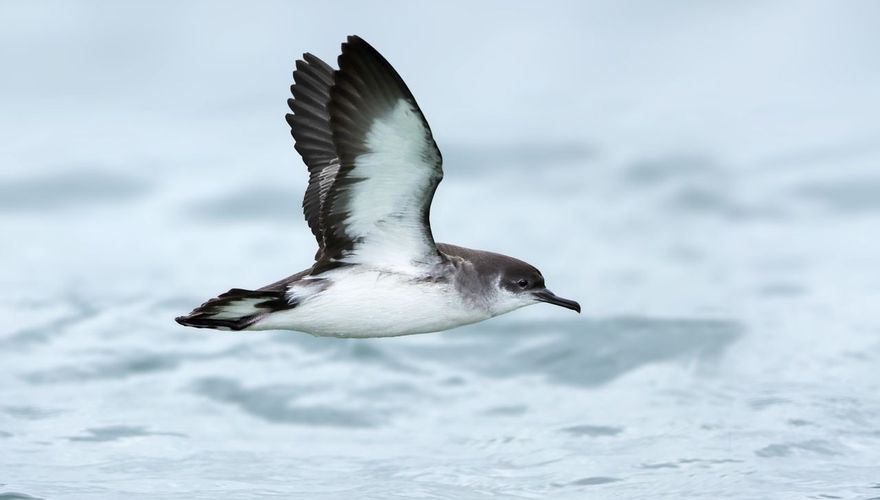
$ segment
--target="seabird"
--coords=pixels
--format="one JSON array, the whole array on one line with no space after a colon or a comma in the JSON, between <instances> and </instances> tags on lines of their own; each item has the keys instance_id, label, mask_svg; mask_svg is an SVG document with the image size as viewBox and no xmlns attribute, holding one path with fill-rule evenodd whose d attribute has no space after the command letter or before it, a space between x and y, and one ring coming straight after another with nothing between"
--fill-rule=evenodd
<instances>
[{"instance_id":1,"label":"seabird","mask_svg":"<svg viewBox=\"0 0 880 500\"><path fill-rule=\"evenodd\" d=\"M540 301L581 312L579 303L556 296L546 288L541 271L526 262L504 255L435 242L429 222L431 200L443 176L441 155L425 118L404 81L384 57L360 37L350 36L342 45L338 71L308 52L297 62L288 103L292 114L286 115L299 154L310 172L303 203L305 218L319 245L313 267L256 290L233 288L176 319L181 325L222 330L293 330L320 336L349 337L386 337L439 331L482 321Z\"/></svg>"}]
</instances>

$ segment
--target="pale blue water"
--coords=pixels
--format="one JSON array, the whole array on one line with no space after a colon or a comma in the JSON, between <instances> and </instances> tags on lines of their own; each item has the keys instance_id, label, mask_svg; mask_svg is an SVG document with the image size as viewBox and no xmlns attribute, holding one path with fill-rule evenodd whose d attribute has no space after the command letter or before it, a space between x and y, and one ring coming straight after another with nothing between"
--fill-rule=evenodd
<instances>
[{"instance_id":1,"label":"pale blue water","mask_svg":"<svg viewBox=\"0 0 880 500\"><path fill-rule=\"evenodd\" d=\"M880 125L878 4L787 3L574 5L444 4L144 4L20 2L0 5L0 231L0 499L491 498L847 498L880 498ZM358 341L317 338L291 333L210 333L179 327L171 318L229 287L257 287L308 266L315 247L298 208L307 178L282 119L293 60L305 50L330 60L347 33L359 33L384 52L408 82L429 119L447 164L432 214L438 240L512 254L539 265L553 291L581 301L585 314L539 305L481 324L439 334Z\"/></svg>"}]
</instances>

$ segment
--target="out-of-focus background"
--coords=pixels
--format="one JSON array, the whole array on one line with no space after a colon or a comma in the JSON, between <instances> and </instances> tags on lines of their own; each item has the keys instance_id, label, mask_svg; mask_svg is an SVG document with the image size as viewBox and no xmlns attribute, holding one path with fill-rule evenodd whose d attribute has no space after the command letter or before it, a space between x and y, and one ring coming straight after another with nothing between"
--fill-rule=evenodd
<instances>
[{"instance_id":1,"label":"out-of-focus background","mask_svg":"<svg viewBox=\"0 0 880 500\"><path fill-rule=\"evenodd\" d=\"M0 498L88 499L219 498L652 498L880 498L880 91L880 4L873 2L568 2L81 2L4 1L0 6L0 375ZM445 159L446 177L431 209L435 236L442 241L515 255L540 266L553 291L582 302L584 315L544 305L450 332L391 339L339 340L286 332L241 334L184 329L171 319L229 287L259 287L310 265L315 245L299 210L307 176L283 119L294 60L307 50L331 62L347 34L359 34L383 52L405 78L429 120Z\"/></svg>"}]
</instances>

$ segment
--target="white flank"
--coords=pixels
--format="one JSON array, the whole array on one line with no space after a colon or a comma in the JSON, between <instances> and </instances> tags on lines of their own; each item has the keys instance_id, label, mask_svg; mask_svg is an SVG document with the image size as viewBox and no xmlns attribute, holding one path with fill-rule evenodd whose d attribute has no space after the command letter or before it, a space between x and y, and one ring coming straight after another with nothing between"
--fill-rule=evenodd
<instances>
[{"instance_id":1,"label":"white flank","mask_svg":"<svg viewBox=\"0 0 880 500\"><path fill-rule=\"evenodd\" d=\"M322 291L302 300L295 308L266 315L248 330L284 329L301 331L320 336L351 337L387 337L444 330L488 319L494 315L494 311L464 303L452 284L415 282L411 276L357 266L328 272L326 276L332 283Z\"/></svg>"}]
</instances>

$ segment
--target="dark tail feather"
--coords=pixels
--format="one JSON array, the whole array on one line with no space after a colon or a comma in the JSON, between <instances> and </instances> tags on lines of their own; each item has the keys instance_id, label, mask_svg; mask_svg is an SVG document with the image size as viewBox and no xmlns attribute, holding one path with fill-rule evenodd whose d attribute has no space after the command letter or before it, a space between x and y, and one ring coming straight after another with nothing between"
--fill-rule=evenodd
<instances>
[{"instance_id":1,"label":"dark tail feather","mask_svg":"<svg viewBox=\"0 0 880 500\"><path fill-rule=\"evenodd\" d=\"M235 288L206 302L192 311L189 315L177 317L175 321L181 325L199 328L208 328L239 331L245 329L258 321L262 316L275 311L292 308L294 304L289 303L283 291L254 291Z\"/></svg>"}]
</instances>

